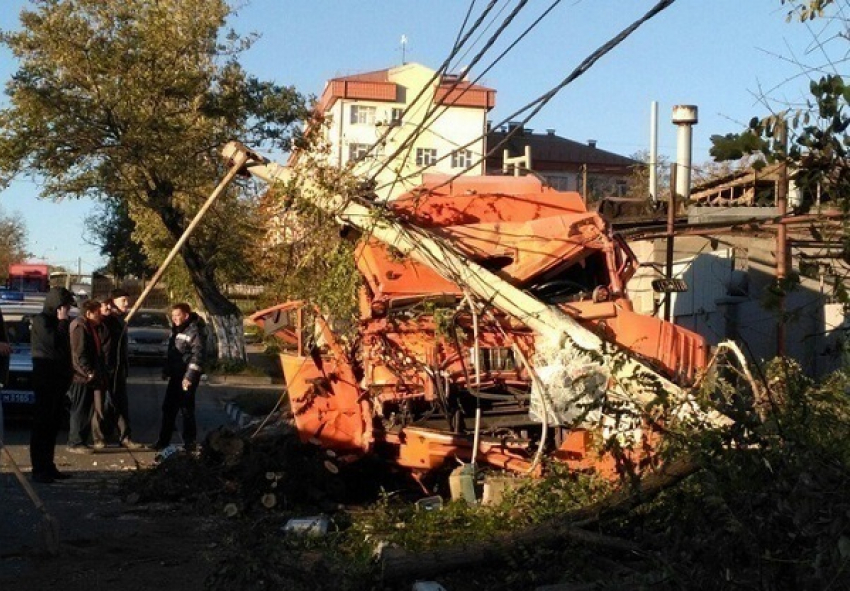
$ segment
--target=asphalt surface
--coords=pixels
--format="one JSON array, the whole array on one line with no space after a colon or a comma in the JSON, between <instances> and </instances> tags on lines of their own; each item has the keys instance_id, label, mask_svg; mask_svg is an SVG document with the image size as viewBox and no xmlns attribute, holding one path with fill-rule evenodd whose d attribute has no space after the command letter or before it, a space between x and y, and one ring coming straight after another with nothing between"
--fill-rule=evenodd
<instances>
[{"instance_id":1,"label":"asphalt surface","mask_svg":"<svg viewBox=\"0 0 850 591\"><path fill-rule=\"evenodd\" d=\"M133 507L123 502L118 494L122 480L136 470L149 468L154 465L156 453L151 450L129 451L115 445L91 455L77 455L66 452L67 432L61 432L56 449L56 463L60 470L72 474L71 479L50 484L32 484L48 512L56 519L62 553L81 552L103 540L130 540L136 535L156 538L156 512L169 510L155 506ZM7 588L4 583L26 579L27 573L39 568L37 560L42 560L46 545L42 533L45 521L13 474L8 458L3 453L0 459L0 588ZM155 441L159 430L161 409L166 383L160 377L160 369L153 367L133 367L128 382L133 440L148 444ZM201 384L195 406L200 442L210 430L230 422L224 410L224 402L238 392L265 387ZM26 422L12 421L6 416L4 440L16 463L29 479L30 466L28 445L29 429ZM124 543L115 542L116 552L125 552ZM177 432L172 443L182 443ZM197 531L186 535L200 535ZM61 573L55 576L61 582ZM281 386L264 386L277 389Z\"/></svg>"}]
</instances>

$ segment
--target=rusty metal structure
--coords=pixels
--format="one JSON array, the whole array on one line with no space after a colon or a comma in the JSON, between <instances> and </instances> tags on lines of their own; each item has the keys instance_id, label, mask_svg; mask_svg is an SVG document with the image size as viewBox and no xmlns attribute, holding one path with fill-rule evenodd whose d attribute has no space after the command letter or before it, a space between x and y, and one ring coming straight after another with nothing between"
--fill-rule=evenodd
<instances>
[{"instance_id":1,"label":"rusty metal structure","mask_svg":"<svg viewBox=\"0 0 850 591\"><path fill-rule=\"evenodd\" d=\"M362 231L354 262L364 279L356 341L341 343L328 319L303 302L288 302L253 314L252 320L288 344L281 357L295 423L303 440L316 442L350 459L374 452L415 473L430 472L452 461L478 462L518 471L535 471L543 454L582 467L605 465L607 460L594 452L594 436L612 426L603 402L613 399L640 407L660 394L686 400L687 389L707 363L707 347L701 336L662 320L634 313L625 286L638 265L629 248L597 213L589 211L578 193L556 191L529 177L466 177L432 180L400 199L383 204L353 202L308 191L315 204ZM246 161L244 170L271 183L289 181L292 173L235 143L226 147L225 158ZM639 424L629 428L647 443L653 436Z\"/></svg>"}]
</instances>

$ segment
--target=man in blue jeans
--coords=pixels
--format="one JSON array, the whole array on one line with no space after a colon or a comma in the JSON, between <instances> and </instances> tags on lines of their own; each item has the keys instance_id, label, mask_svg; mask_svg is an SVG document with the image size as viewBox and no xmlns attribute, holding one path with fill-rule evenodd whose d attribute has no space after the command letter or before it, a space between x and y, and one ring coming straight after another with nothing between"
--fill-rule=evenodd
<instances>
[{"instance_id":1,"label":"man in blue jeans","mask_svg":"<svg viewBox=\"0 0 850 591\"><path fill-rule=\"evenodd\" d=\"M196 313L192 312L190 306L184 302L173 305L171 310L172 332L168 346L165 373L169 380L162 408L163 414L160 435L153 449L160 450L170 445L177 415L182 413L183 429L183 439L185 447L192 447L196 444L197 430L195 418L195 394L201 377L205 351L205 341L200 327L202 321Z\"/></svg>"}]
</instances>

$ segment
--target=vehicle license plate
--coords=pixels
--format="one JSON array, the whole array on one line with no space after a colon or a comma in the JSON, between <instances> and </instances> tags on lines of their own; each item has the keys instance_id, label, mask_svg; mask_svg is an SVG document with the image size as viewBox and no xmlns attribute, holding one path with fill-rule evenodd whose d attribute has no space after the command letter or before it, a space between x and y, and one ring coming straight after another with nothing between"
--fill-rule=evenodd
<instances>
[{"instance_id":1,"label":"vehicle license plate","mask_svg":"<svg viewBox=\"0 0 850 591\"><path fill-rule=\"evenodd\" d=\"M34 392L30 391L4 390L0 392L0 400L4 403L11 403L34 404L35 401Z\"/></svg>"}]
</instances>

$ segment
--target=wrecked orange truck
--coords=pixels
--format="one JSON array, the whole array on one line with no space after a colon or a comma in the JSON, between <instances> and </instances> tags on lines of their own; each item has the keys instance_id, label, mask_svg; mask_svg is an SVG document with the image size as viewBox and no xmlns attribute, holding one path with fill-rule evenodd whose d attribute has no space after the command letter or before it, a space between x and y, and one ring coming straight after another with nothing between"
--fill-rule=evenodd
<instances>
[{"instance_id":1,"label":"wrecked orange truck","mask_svg":"<svg viewBox=\"0 0 850 591\"><path fill-rule=\"evenodd\" d=\"M554 191L533 177L462 177L451 180L426 177L424 185L393 202L382 204L401 238L380 228L363 231L354 262L364 279L356 340L344 344L317 310L295 301L254 313L252 320L288 344L281 357L295 424L303 440L316 442L352 459L365 454L378 454L417 473L470 460L516 471L533 471L542 454L586 468L603 462L593 449L594 434L606 424L604 415L586 411L602 392L619 391L624 398L646 396L631 392L632 384L651 382L672 390L692 384L707 362L707 345L701 336L663 320L635 313L625 287L638 266L633 253L597 213L589 211L578 193ZM250 152L247 170L273 183L276 174L262 158ZM622 356L616 364L603 359L611 354Z\"/></svg>"}]
</instances>

